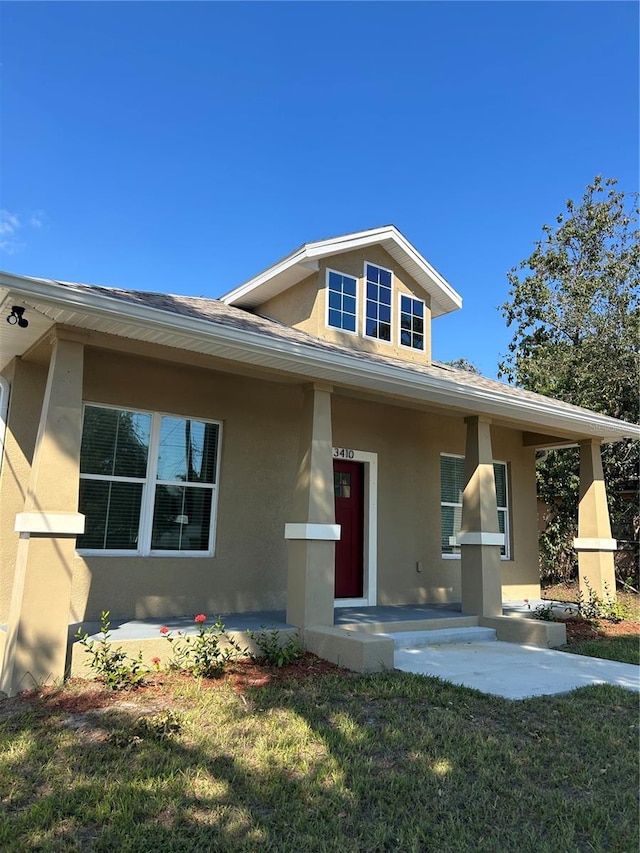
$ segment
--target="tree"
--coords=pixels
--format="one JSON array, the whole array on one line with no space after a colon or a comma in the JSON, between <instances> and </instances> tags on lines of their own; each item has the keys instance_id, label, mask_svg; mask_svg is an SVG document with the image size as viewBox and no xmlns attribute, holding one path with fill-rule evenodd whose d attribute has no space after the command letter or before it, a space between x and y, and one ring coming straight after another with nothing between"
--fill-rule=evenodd
<instances>
[{"instance_id":1,"label":"tree","mask_svg":"<svg viewBox=\"0 0 640 853\"><path fill-rule=\"evenodd\" d=\"M455 368L461 370L477 375L481 375L481 371L471 362L465 358L460 358L449 361L443 363L447 365Z\"/></svg>"},{"instance_id":2,"label":"tree","mask_svg":"<svg viewBox=\"0 0 640 853\"><path fill-rule=\"evenodd\" d=\"M634 423L639 419L638 377L640 373L640 255L637 193L626 194L617 189L617 181L596 176L578 204L569 199L555 226L545 225L531 256L509 271L510 299L500 307L508 325L516 326L508 354L499 366L500 375L522 387ZM541 549L543 580L567 579L575 570L575 558L571 544L576 528L578 473L577 452L571 450L550 452L545 462L538 466L539 495L550 509ZM636 543L632 575L637 587L638 475L638 443L628 441L604 447L603 458L613 529L619 539Z\"/></svg>"}]
</instances>

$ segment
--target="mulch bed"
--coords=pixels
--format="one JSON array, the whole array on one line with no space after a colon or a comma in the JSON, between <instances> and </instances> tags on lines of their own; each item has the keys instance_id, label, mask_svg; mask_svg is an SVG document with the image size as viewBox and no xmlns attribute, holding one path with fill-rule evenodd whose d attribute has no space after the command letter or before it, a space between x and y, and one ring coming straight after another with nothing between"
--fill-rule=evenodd
<instances>
[{"instance_id":1,"label":"mulch bed","mask_svg":"<svg viewBox=\"0 0 640 853\"><path fill-rule=\"evenodd\" d=\"M567 638L568 644L587 641L603 639L626 635L636 635L640 637L640 623L632 620L626 620L616 623L603 621L598 624L578 617L572 617L564 621L567 631Z\"/></svg>"},{"instance_id":2,"label":"mulch bed","mask_svg":"<svg viewBox=\"0 0 640 853\"><path fill-rule=\"evenodd\" d=\"M121 705L125 697L128 704L147 703L151 694L165 694L164 688L169 682L175 684L182 680L192 680L193 676L178 672L150 673L144 686L125 691L116 691L108 689L98 681L79 679L69 679L63 688L47 687L25 692L12 699L5 699L0 705L5 716L9 716L25 702L44 706L49 710L70 714L81 714ZM308 678L331 674L339 675L346 678L355 676L353 672L330 663L311 653L305 653L300 659L282 667L271 666L248 659L239 660L230 665L228 670L220 679L203 679L203 684L212 689L219 689L229 683L237 693L243 695L249 689L290 680L302 681Z\"/></svg>"}]
</instances>

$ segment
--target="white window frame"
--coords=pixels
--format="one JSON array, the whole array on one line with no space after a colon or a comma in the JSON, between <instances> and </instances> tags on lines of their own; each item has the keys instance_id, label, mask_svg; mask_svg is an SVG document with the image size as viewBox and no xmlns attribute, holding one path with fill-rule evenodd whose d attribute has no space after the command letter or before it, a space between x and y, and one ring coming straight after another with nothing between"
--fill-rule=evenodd
<instances>
[{"instance_id":1,"label":"white window frame","mask_svg":"<svg viewBox=\"0 0 640 853\"><path fill-rule=\"evenodd\" d=\"M399 291L397 303L398 307L397 329L398 341L398 346L403 349L413 352L426 352L426 304L424 300L417 297L410 293L404 293ZM402 316L401 301L403 296L421 303L423 307L423 344L421 348L402 344L402 331L401 324Z\"/></svg>"},{"instance_id":2,"label":"white window frame","mask_svg":"<svg viewBox=\"0 0 640 853\"><path fill-rule=\"evenodd\" d=\"M325 309L325 327L334 331L356 336L358 335L358 321L359 311L358 307L359 295L359 285L357 277L338 270L327 267L325 277L326 304ZM329 320L329 297L330 293L329 284L329 277L331 273L346 278L352 279L356 283L355 302L355 325L356 327L354 331L330 325Z\"/></svg>"},{"instance_id":3,"label":"white window frame","mask_svg":"<svg viewBox=\"0 0 640 853\"><path fill-rule=\"evenodd\" d=\"M215 536L217 524L217 511L223 424L217 420L174 413L154 411L112 404L85 402L83 406L83 430L84 428L84 415L87 407L108 409L152 416L149 440L146 478L85 474L80 474L80 479L99 481L138 483L142 483L141 507L137 549L112 549L78 548L77 553L82 556L191 557L211 557L215 555ZM151 549L153 519L156 485L176 485L176 480L156 480L157 473L162 417L180 418L218 425L215 471L215 480L214 484L194 483L185 484L191 487L208 489L212 491L209 538L207 551Z\"/></svg>"},{"instance_id":4,"label":"white window frame","mask_svg":"<svg viewBox=\"0 0 640 853\"><path fill-rule=\"evenodd\" d=\"M394 313L394 300L393 296L394 286L394 276L393 271L376 263L365 261L363 268L363 324L362 329L363 337L369 340L375 341L385 345L393 345ZM367 334L367 303L368 299L367 292L367 266L371 266L389 273L391 277L391 298L389 307L390 309L390 339L387 341L381 338Z\"/></svg>"},{"instance_id":5,"label":"white window frame","mask_svg":"<svg viewBox=\"0 0 640 853\"><path fill-rule=\"evenodd\" d=\"M507 462L500 460L493 460L493 465L500 465L504 467L505 477L506 506L497 506L498 512L503 511L505 520L504 541L505 554L500 554L500 559L504 561L509 561L512 559L511 555L510 532L510 499L509 476L509 467ZM462 503L452 502L442 500L442 486L440 482L441 496L440 507L446 506L462 508ZM440 453L439 460L443 457L455 458L464 460L465 456L460 454L446 453ZM447 560L459 560L462 554L448 554L442 553L441 558Z\"/></svg>"}]
</instances>

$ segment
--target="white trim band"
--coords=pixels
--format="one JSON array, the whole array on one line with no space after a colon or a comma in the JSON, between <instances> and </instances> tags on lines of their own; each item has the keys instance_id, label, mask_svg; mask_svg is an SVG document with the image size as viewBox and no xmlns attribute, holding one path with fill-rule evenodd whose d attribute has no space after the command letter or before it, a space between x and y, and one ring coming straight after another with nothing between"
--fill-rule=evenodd
<instances>
[{"instance_id":1,"label":"white trim band","mask_svg":"<svg viewBox=\"0 0 640 853\"><path fill-rule=\"evenodd\" d=\"M83 534L85 529L85 515L78 513L52 512L23 512L16 515L14 531L21 533L59 535Z\"/></svg>"},{"instance_id":2,"label":"white trim band","mask_svg":"<svg viewBox=\"0 0 640 853\"><path fill-rule=\"evenodd\" d=\"M505 542L505 535L501 533L491 532L461 532L456 536L456 545L481 545L504 546Z\"/></svg>"},{"instance_id":3,"label":"white trim band","mask_svg":"<svg viewBox=\"0 0 640 853\"><path fill-rule=\"evenodd\" d=\"M286 523L284 538L288 540L323 540L336 541L341 538L341 526L337 524L309 523Z\"/></svg>"},{"instance_id":4,"label":"white trim band","mask_svg":"<svg viewBox=\"0 0 640 853\"><path fill-rule=\"evenodd\" d=\"M576 550L587 551L617 551L617 540L610 538L575 538L573 541L573 545Z\"/></svg>"}]
</instances>

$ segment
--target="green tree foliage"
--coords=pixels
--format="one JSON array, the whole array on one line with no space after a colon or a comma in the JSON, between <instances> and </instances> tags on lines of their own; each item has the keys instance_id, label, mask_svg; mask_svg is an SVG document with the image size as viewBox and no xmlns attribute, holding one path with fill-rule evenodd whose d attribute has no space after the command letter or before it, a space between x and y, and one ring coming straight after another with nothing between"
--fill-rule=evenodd
<instances>
[{"instance_id":1,"label":"green tree foliage","mask_svg":"<svg viewBox=\"0 0 640 853\"><path fill-rule=\"evenodd\" d=\"M524 388L632 422L639 421L638 377L640 373L640 252L638 224L638 196L617 190L617 181L596 176L578 204L569 199L554 226L546 225L532 255L509 271L510 299L500 307L508 325L516 327L508 354L499 366L500 375ZM576 529L578 475L578 457L575 450L553 451L538 468L539 495L550 509L541 549L543 580L567 579L575 570L575 558L570 544ZM638 443L622 442L602 449L614 535L629 542L638 541ZM637 585L637 550L632 573ZM629 487L636 489L629 501Z\"/></svg>"},{"instance_id":2,"label":"green tree foliage","mask_svg":"<svg viewBox=\"0 0 640 853\"><path fill-rule=\"evenodd\" d=\"M465 358L460 358L445 362L443 363L457 369L465 371L477 375L481 375L481 371L471 362Z\"/></svg>"}]
</instances>

